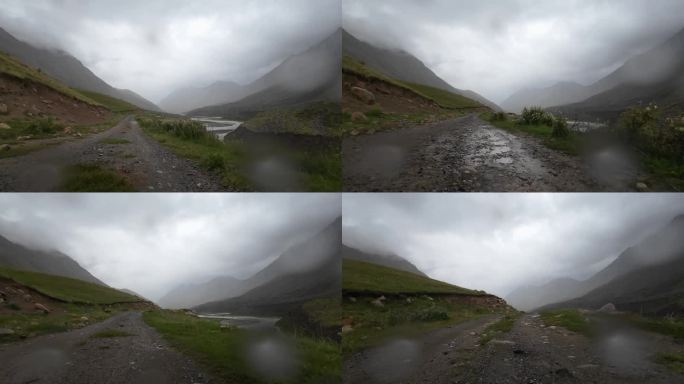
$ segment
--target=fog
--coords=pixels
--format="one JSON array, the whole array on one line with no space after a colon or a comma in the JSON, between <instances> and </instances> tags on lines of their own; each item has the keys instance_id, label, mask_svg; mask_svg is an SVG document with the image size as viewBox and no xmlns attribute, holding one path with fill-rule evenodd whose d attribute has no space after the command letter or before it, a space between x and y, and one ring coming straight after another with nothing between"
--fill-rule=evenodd
<instances>
[{"instance_id":1,"label":"fog","mask_svg":"<svg viewBox=\"0 0 684 384\"><path fill-rule=\"evenodd\" d=\"M118 1L45 0L39 1L3 0L0 26L21 40L43 47L61 49L75 56L97 75L115 87L130 89L157 103L174 90L189 86L206 86L217 81L231 81L245 85L265 74L290 56L301 52L316 44L340 27L340 6L337 0L296 0L264 1L208 0L193 2L179 0L149 1L122 0Z\"/></svg>"},{"instance_id":2,"label":"fog","mask_svg":"<svg viewBox=\"0 0 684 384\"><path fill-rule=\"evenodd\" d=\"M69 255L96 277L113 287L130 289L152 300L156 300L180 284L205 282L216 276L229 275L238 278L246 278L259 271L288 248L303 241L316 234L340 215L341 203L339 194L148 194L142 195L120 194L1 194L0 199L0 235L20 244L42 250L57 250Z\"/></svg>"},{"instance_id":3,"label":"fog","mask_svg":"<svg viewBox=\"0 0 684 384\"><path fill-rule=\"evenodd\" d=\"M480 289L504 297L518 286L543 284L552 279L564 277L586 279L609 264L623 251L666 225L675 215L684 214L684 197L676 194L560 194L346 194L343 199L343 243L367 252L382 254L394 253L405 258L431 277L471 289Z\"/></svg>"},{"instance_id":4,"label":"fog","mask_svg":"<svg viewBox=\"0 0 684 384\"><path fill-rule=\"evenodd\" d=\"M560 81L572 81L588 85L611 73L631 57L660 44L684 28L684 2L677 0L661 0L656 4L640 0L557 0L553 1L515 0L470 1L462 0L436 0L421 2L408 0L384 1L343 0L343 27L361 39L386 48L402 49L416 56L441 77L457 88L471 89L499 103L518 90L551 86Z\"/></svg>"}]
</instances>

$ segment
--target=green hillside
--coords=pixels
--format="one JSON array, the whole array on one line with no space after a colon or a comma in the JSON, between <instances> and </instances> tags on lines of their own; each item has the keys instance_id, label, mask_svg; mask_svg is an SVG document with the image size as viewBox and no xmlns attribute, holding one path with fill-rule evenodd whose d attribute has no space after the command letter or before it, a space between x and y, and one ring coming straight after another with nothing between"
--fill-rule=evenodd
<instances>
[{"instance_id":1,"label":"green hillside","mask_svg":"<svg viewBox=\"0 0 684 384\"><path fill-rule=\"evenodd\" d=\"M433 101L443 108L448 109L465 109L482 107L482 104L466 97L437 88L425 85L405 82L393 79L372 68L371 68L349 56L343 56L343 72L350 73L366 79L377 80L408 90L417 95L425 99Z\"/></svg>"},{"instance_id":2,"label":"green hillside","mask_svg":"<svg viewBox=\"0 0 684 384\"><path fill-rule=\"evenodd\" d=\"M415 274L365 262L343 259L343 292L348 293L352 292L371 293L404 294L443 294L484 295L484 292L470 290Z\"/></svg>"},{"instance_id":3,"label":"green hillside","mask_svg":"<svg viewBox=\"0 0 684 384\"><path fill-rule=\"evenodd\" d=\"M94 304L103 304L126 303L141 302L139 298L115 289L75 279L33 272L23 271L0 267L0 276L12 280L29 287L45 295L55 299L71 303Z\"/></svg>"},{"instance_id":4,"label":"green hillside","mask_svg":"<svg viewBox=\"0 0 684 384\"><path fill-rule=\"evenodd\" d=\"M104 106L108 109L113 112L134 112L140 110L138 107L125 101L109 96L102 94L94 92L79 89L78 92Z\"/></svg>"},{"instance_id":5,"label":"green hillside","mask_svg":"<svg viewBox=\"0 0 684 384\"><path fill-rule=\"evenodd\" d=\"M58 92L89 104L98 106L102 104L85 95L80 92L68 87L38 70L32 68L22 63L18 60L0 51L0 73L8 75L18 79L32 81L46 86L53 89Z\"/></svg>"}]
</instances>

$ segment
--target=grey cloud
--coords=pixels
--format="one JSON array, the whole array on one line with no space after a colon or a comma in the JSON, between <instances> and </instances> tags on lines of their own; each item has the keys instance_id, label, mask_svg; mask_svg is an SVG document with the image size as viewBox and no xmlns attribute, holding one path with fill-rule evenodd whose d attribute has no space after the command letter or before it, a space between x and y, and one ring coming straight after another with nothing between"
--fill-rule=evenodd
<instances>
[{"instance_id":1,"label":"grey cloud","mask_svg":"<svg viewBox=\"0 0 684 384\"><path fill-rule=\"evenodd\" d=\"M155 300L181 283L201 282L222 274L245 278L256 272L289 247L320 231L326 225L341 214L341 202L339 194L158 194L142 195L120 194L1 194L0 199L0 234L12 240L37 249L58 250L71 256L98 278L115 287L132 289Z\"/></svg>"},{"instance_id":2,"label":"grey cloud","mask_svg":"<svg viewBox=\"0 0 684 384\"><path fill-rule=\"evenodd\" d=\"M98 75L115 87L131 89L157 102L176 89L187 86L204 86L219 80L231 80L240 83L251 82L277 65L288 56L301 52L320 41L341 25L339 0L280 0L258 1L222 0L186 1L178 0L149 1L127 0L112 1L102 0L42 0L37 1L3 0L0 25L19 38L44 47L56 47L73 54Z\"/></svg>"},{"instance_id":3,"label":"grey cloud","mask_svg":"<svg viewBox=\"0 0 684 384\"><path fill-rule=\"evenodd\" d=\"M677 0L662 0L655 3L638 0L566 0L550 1L522 0L491 0L487 1L443 0L417 1L407 0L385 1L343 0L343 26L361 39L389 48L403 49L417 56L439 75L456 87L473 89L498 103L521 88L549 86L558 81L573 81L588 84L610 73L631 56L642 52L666 40L684 27L684 2Z\"/></svg>"},{"instance_id":4,"label":"grey cloud","mask_svg":"<svg viewBox=\"0 0 684 384\"><path fill-rule=\"evenodd\" d=\"M503 296L519 285L543 283L557 277L585 278L606 265L625 249L666 224L673 216L684 213L684 197L676 194L602 194L345 194L343 200L343 239L346 244L369 252L398 254L412 262L431 276L466 288L481 289Z\"/></svg>"}]
</instances>

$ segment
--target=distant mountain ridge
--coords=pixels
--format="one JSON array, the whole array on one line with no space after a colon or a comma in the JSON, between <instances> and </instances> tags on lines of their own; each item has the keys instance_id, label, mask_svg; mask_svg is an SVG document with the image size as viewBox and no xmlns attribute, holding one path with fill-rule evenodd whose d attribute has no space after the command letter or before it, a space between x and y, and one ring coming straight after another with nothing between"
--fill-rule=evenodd
<instances>
[{"instance_id":1,"label":"distant mountain ridge","mask_svg":"<svg viewBox=\"0 0 684 384\"><path fill-rule=\"evenodd\" d=\"M0 235L0 266L41 273L73 278L100 285L106 286L107 285L95 277L82 267L69 256L56 251L51 252L34 250L13 242Z\"/></svg>"},{"instance_id":2,"label":"distant mountain ridge","mask_svg":"<svg viewBox=\"0 0 684 384\"><path fill-rule=\"evenodd\" d=\"M667 225L637 244L626 249L609 265L586 280L558 279L539 287L521 287L507 296L506 300L518 309L531 310L546 306L556 307L567 305L576 305L592 307L599 307L609 302L616 304L623 304L648 301L660 295L662 300L673 295L684 286L669 285L671 291L659 285L668 282L684 281L684 261L684 241L681 236L684 232L684 214L676 217ZM646 279L646 275L653 276L660 276L660 278ZM643 290L639 299L635 295L639 290ZM643 294L650 289L650 294Z\"/></svg>"},{"instance_id":3,"label":"distant mountain ridge","mask_svg":"<svg viewBox=\"0 0 684 384\"><path fill-rule=\"evenodd\" d=\"M410 53L379 48L358 39L343 29L342 34L342 44L343 54L348 55L370 67L383 73L392 78L407 82L426 85L444 90L470 98L497 111L501 109L498 105L473 91L457 89L449 84L438 76L421 61Z\"/></svg>"},{"instance_id":4,"label":"distant mountain ridge","mask_svg":"<svg viewBox=\"0 0 684 384\"><path fill-rule=\"evenodd\" d=\"M364 252L354 248L349 247L343 244L342 247L342 258L346 259L366 262L380 265L426 277L429 277L417 268L416 266L407 260L397 255L390 254L386 255L381 255Z\"/></svg>"},{"instance_id":5,"label":"distant mountain ridge","mask_svg":"<svg viewBox=\"0 0 684 384\"><path fill-rule=\"evenodd\" d=\"M548 88L518 91L502 103L502 107L517 113L523 106L538 105L557 113L562 113L571 117L612 119L629 106L640 104L645 105L651 102L662 104L684 104L684 29L683 29L663 43L639 55L632 57L612 73L590 85L584 86L574 83L560 83Z\"/></svg>"},{"instance_id":6,"label":"distant mountain ridge","mask_svg":"<svg viewBox=\"0 0 684 384\"><path fill-rule=\"evenodd\" d=\"M20 41L0 27L0 50L16 58L25 64L38 69L73 88L100 93L126 101L143 109L154 111L161 111L156 105L130 90L114 88L98 77L77 59L69 54L62 51L37 48L27 43Z\"/></svg>"},{"instance_id":7,"label":"distant mountain ridge","mask_svg":"<svg viewBox=\"0 0 684 384\"><path fill-rule=\"evenodd\" d=\"M161 104L178 112L182 112L194 116L219 116L236 119L245 119L258 112L270 109L296 107L320 101L340 102L341 94L341 32L338 30L305 51L287 58L272 70L252 83L242 86L233 82L218 82L204 88L196 88L176 91L169 95Z\"/></svg>"}]
</instances>

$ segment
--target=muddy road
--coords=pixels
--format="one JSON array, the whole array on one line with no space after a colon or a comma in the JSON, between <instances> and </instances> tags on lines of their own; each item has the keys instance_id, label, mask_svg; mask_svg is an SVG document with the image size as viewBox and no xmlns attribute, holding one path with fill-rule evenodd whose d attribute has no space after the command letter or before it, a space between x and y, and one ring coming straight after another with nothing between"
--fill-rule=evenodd
<instances>
[{"instance_id":1,"label":"muddy road","mask_svg":"<svg viewBox=\"0 0 684 384\"><path fill-rule=\"evenodd\" d=\"M399 383L450 383L451 373L455 365L461 363L454 359L460 351L470 351L477 347L478 335L490 324L498 320L501 316L487 316L427 333L421 336L403 339L396 339L389 341L383 345L358 353L345 360L343 364L343 380L344 384Z\"/></svg>"},{"instance_id":2,"label":"muddy road","mask_svg":"<svg viewBox=\"0 0 684 384\"><path fill-rule=\"evenodd\" d=\"M0 382L7 384L40 383L78 384L103 383L109 384L122 383L158 384L169 383L208 383L215 382L198 368L193 361L170 348L157 332L145 324L140 312L130 312L115 316L101 323L89 326L82 329L58 334L43 336L16 344L0 346ZM111 329L127 332L133 336L106 338L91 338L92 334Z\"/></svg>"},{"instance_id":3,"label":"muddy road","mask_svg":"<svg viewBox=\"0 0 684 384\"><path fill-rule=\"evenodd\" d=\"M345 139L343 146L343 185L345 191L548 191L599 191L603 188L596 182L581 159L547 148L539 139L526 135L514 135L481 120L475 113L467 116L443 122Z\"/></svg>"},{"instance_id":4,"label":"muddy road","mask_svg":"<svg viewBox=\"0 0 684 384\"><path fill-rule=\"evenodd\" d=\"M202 170L193 162L180 158L143 133L133 116L129 116L109 130L78 140L71 141L52 147L27 154L22 156L0 159L0 191L33 192L47 192L59 190L65 167L77 164L98 164L104 167L110 168L127 177L138 191L161 192L187 192L220 191L224 190L213 176Z\"/></svg>"}]
</instances>

